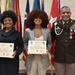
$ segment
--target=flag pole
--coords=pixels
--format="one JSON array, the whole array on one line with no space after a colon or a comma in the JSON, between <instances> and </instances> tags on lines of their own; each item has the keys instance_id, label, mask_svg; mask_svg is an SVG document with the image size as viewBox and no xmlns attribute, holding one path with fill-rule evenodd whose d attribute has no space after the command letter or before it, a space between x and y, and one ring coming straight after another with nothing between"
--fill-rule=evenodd
<instances>
[{"instance_id":1,"label":"flag pole","mask_svg":"<svg viewBox=\"0 0 75 75\"><path fill-rule=\"evenodd\" d=\"M25 12L24 21L23 32L22 36L24 40L25 29L26 31L27 25L26 20L28 15L30 12L30 7L29 0L27 0L26 5ZM23 53L22 60L23 61L24 61L25 63L27 54L25 50L23 50L22 55Z\"/></svg>"},{"instance_id":2,"label":"flag pole","mask_svg":"<svg viewBox=\"0 0 75 75\"><path fill-rule=\"evenodd\" d=\"M58 0L52 0L52 4L50 14L50 18L48 26L48 27L52 32L52 27L54 22L58 20L60 20L59 16L60 18L59 14L60 16L59 12L60 13L59 11L60 5L60 1ZM50 65L51 75L53 75L54 71L54 54L55 50L54 52L55 48L56 40L54 40L54 42L52 44L51 51L50 49L51 58L50 62L51 66ZM55 11L56 11L56 12L55 13Z\"/></svg>"},{"instance_id":3,"label":"flag pole","mask_svg":"<svg viewBox=\"0 0 75 75\"><path fill-rule=\"evenodd\" d=\"M53 75L53 65L51 63L51 75Z\"/></svg>"}]
</instances>

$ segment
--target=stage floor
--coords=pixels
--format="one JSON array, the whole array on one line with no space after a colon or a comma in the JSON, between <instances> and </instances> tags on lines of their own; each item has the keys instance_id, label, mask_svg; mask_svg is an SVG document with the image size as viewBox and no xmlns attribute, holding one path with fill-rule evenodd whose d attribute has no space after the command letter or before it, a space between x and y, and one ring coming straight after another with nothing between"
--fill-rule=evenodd
<instances>
[{"instance_id":1,"label":"stage floor","mask_svg":"<svg viewBox=\"0 0 75 75\"><path fill-rule=\"evenodd\" d=\"M18 75L28 75L25 73L21 73ZM49 73L45 74L48 75L52 75ZM55 75L55 74L56 73L52 74Z\"/></svg>"}]
</instances>

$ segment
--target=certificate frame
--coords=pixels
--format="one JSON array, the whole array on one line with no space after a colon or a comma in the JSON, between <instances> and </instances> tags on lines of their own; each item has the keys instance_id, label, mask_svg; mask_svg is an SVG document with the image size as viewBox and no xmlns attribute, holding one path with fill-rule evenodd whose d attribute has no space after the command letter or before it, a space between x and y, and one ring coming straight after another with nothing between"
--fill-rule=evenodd
<instances>
[{"instance_id":1,"label":"certificate frame","mask_svg":"<svg viewBox=\"0 0 75 75\"><path fill-rule=\"evenodd\" d=\"M28 53L31 54L41 54L46 53L47 49L46 51L46 41L37 41L29 40L28 43Z\"/></svg>"},{"instance_id":2,"label":"certificate frame","mask_svg":"<svg viewBox=\"0 0 75 75\"><path fill-rule=\"evenodd\" d=\"M12 56L14 48L14 43L0 43L0 57L6 58L10 58Z\"/></svg>"}]
</instances>

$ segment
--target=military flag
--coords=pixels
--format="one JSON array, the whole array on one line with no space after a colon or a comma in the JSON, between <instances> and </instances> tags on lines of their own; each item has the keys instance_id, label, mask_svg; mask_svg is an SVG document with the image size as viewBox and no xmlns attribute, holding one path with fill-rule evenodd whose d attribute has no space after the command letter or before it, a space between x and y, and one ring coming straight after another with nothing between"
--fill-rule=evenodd
<instances>
[{"instance_id":1,"label":"military flag","mask_svg":"<svg viewBox=\"0 0 75 75\"><path fill-rule=\"evenodd\" d=\"M29 0L27 0L26 5L25 13L24 20L24 25L23 29L24 27L23 32L23 38L24 36L25 30L27 27L26 18L27 20L27 15L29 14L30 10ZM26 54L25 50L23 50L22 54L23 52L22 60L25 61L26 59L27 52Z\"/></svg>"},{"instance_id":2,"label":"military flag","mask_svg":"<svg viewBox=\"0 0 75 75\"><path fill-rule=\"evenodd\" d=\"M40 0L42 1L41 4L41 10L44 10L44 0Z\"/></svg>"},{"instance_id":3,"label":"military flag","mask_svg":"<svg viewBox=\"0 0 75 75\"><path fill-rule=\"evenodd\" d=\"M5 3L5 8L6 12L8 10L10 10L10 0L6 0ZM2 27L0 28L3 28L3 24Z\"/></svg>"},{"instance_id":4,"label":"military flag","mask_svg":"<svg viewBox=\"0 0 75 75\"><path fill-rule=\"evenodd\" d=\"M24 21L24 32L26 27L27 28L26 20L27 18L28 13L29 15L30 9L29 4L29 0L27 0L25 12Z\"/></svg>"},{"instance_id":5,"label":"military flag","mask_svg":"<svg viewBox=\"0 0 75 75\"><path fill-rule=\"evenodd\" d=\"M10 0L6 0L5 5L5 10L10 10Z\"/></svg>"},{"instance_id":6,"label":"military flag","mask_svg":"<svg viewBox=\"0 0 75 75\"><path fill-rule=\"evenodd\" d=\"M1 21L1 0L0 1L0 30L1 28L1 24L2 26Z\"/></svg>"},{"instance_id":7,"label":"military flag","mask_svg":"<svg viewBox=\"0 0 75 75\"><path fill-rule=\"evenodd\" d=\"M14 0L13 7L14 5L13 10L16 14L17 16L17 21L15 26L16 30L20 32L22 35L22 29L21 20L20 11L19 4L19 0Z\"/></svg>"},{"instance_id":8,"label":"military flag","mask_svg":"<svg viewBox=\"0 0 75 75\"><path fill-rule=\"evenodd\" d=\"M50 17L48 27L50 30L50 32L53 24L54 21L55 23L55 21L60 19L60 14L59 9L60 11L59 7L60 9L60 1L58 0L53 0L52 3L50 14ZM54 50L56 42L56 40L52 43L52 47L50 51L51 57L50 64L51 62L51 75L53 75L54 63Z\"/></svg>"},{"instance_id":9,"label":"military flag","mask_svg":"<svg viewBox=\"0 0 75 75\"><path fill-rule=\"evenodd\" d=\"M33 9L31 10L37 10L35 9L40 10L40 0L34 0L33 5Z\"/></svg>"},{"instance_id":10,"label":"military flag","mask_svg":"<svg viewBox=\"0 0 75 75\"><path fill-rule=\"evenodd\" d=\"M53 0L52 3L50 15L50 18L48 28L51 30L53 22L55 22L55 21L60 19L60 14L59 10L61 10L59 8L60 4L59 0ZM53 42L52 47L50 51L51 56L54 56L54 52L55 42ZM54 65L54 58L51 57L51 64Z\"/></svg>"},{"instance_id":11,"label":"military flag","mask_svg":"<svg viewBox=\"0 0 75 75\"><path fill-rule=\"evenodd\" d=\"M5 5L5 10L13 10L13 6L14 0L6 0Z\"/></svg>"},{"instance_id":12,"label":"military flag","mask_svg":"<svg viewBox=\"0 0 75 75\"><path fill-rule=\"evenodd\" d=\"M14 0L10 0L10 10L12 10L13 12L14 8L13 9L14 5L13 7L14 3Z\"/></svg>"}]
</instances>

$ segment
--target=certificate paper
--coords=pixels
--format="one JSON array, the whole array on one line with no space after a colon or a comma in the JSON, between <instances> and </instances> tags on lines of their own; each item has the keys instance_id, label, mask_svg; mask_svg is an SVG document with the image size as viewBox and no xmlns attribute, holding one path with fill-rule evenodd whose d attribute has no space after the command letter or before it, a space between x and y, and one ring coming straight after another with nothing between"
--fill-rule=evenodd
<instances>
[{"instance_id":1,"label":"certificate paper","mask_svg":"<svg viewBox=\"0 0 75 75\"><path fill-rule=\"evenodd\" d=\"M0 57L4 57L8 58L12 56L14 48L14 43L0 43Z\"/></svg>"},{"instance_id":2,"label":"certificate paper","mask_svg":"<svg viewBox=\"0 0 75 75\"><path fill-rule=\"evenodd\" d=\"M28 44L28 53L33 54L41 54L46 53L46 41L29 41Z\"/></svg>"}]
</instances>

